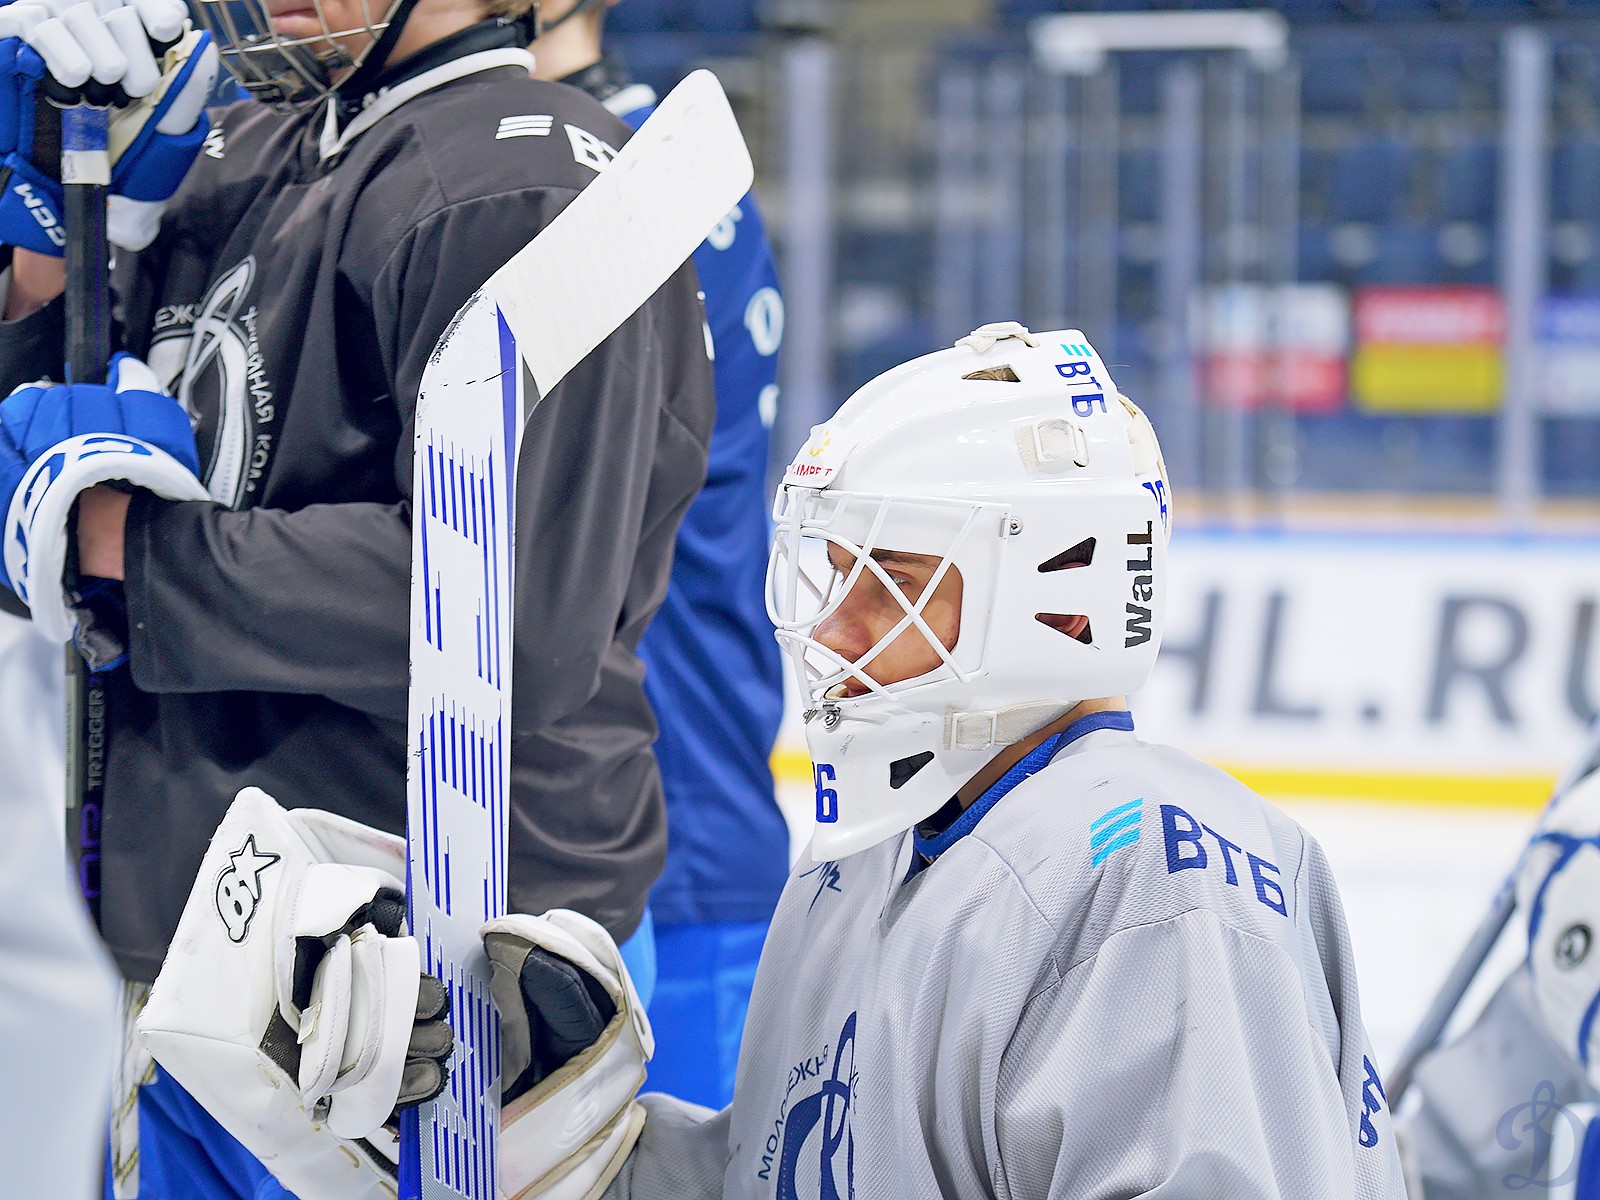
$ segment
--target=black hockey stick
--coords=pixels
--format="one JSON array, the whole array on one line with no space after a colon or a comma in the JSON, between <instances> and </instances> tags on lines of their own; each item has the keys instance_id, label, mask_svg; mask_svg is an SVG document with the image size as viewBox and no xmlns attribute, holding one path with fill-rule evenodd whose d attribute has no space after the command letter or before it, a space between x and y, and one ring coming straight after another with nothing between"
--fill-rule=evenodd
<instances>
[{"instance_id":1,"label":"black hockey stick","mask_svg":"<svg viewBox=\"0 0 1600 1200\"><path fill-rule=\"evenodd\" d=\"M110 167L108 144L109 108L84 101L62 107L61 175L64 195L65 251L65 374L67 383L98 383L106 380L111 353L110 262L107 219ZM105 681L89 670L74 641L65 647L66 685L66 839L90 916L99 924L100 838L105 770ZM76 585L75 539L69 538L66 586Z\"/></svg>"},{"instance_id":2,"label":"black hockey stick","mask_svg":"<svg viewBox=\"0 0 1600 1200\"><path fill-rule=\"evenodd\" d=\"M1414 1033L1405 1045L1388 1080L1387 1095L1391 1111L1396 1111L1422 1060L1438 1045L1451 1019L1515 912L1515 883L1526 847L1496 892L1489 909L1456 960ZM1600 718L1590 726L1587 743L1579 758L1558 783L1544 809L1546 815L1570 789L1600 767Z\"/></svg>"}]
</instances>

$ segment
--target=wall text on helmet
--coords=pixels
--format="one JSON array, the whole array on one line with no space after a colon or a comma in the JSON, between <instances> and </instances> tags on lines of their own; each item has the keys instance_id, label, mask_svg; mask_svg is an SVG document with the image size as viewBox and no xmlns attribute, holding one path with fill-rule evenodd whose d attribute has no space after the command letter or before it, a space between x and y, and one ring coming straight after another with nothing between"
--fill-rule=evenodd
<instances>
[{"instance_id":1,"label":"wall text on helmet","mask_svg":"<svg viewBox=\"0 0 1600 1200\"><path fill-rule=\"evenodd\" d=\"M1153 636L1151 627L1152 611L1148 606L1154 597L1154 521L1147 521L1143 532L1129 533L1126 538L1128 545L1136 555L1142 547L1143 557L1126 559L1126 571L1133 574L1130 590L1131 600L1126 606L1126 626L1125 649L1149 642Z\"/></svg>"}]
</instances>

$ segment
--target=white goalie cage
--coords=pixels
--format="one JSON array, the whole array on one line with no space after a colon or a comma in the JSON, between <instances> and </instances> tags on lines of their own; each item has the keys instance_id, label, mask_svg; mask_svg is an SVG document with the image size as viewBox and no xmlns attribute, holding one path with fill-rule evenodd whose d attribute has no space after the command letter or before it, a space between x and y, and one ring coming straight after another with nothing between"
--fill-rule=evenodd
<instances>
[{"instance_id":1,"label":"white goalie cage","mask_svg":"<svg viewBox=\"0 0 1600 1200\"><path fill-rule=\"evenodd\" d=\"M854 676L875 695L895 696L945 682L969 683L983 670L1009 506L951 499L895 497L788 486L780 490L774 512L776 526L768 572L768 611L797 683L810 708L821 705L833 690ZM865 573L899 603L900 619L853 663L815 638L814 630L837 610ZM881 685L865 672L902 634L917 630L940 660L935 668L913 678ZM954 647L947 648L925 620L924 609L952 570L958 573L962 588L958 631ZM925 555L940 561L917 597L908 597L873 555L884 552ZM836 565L829 548L836 547L849 562Z\"/></svg>"}]
</instances>

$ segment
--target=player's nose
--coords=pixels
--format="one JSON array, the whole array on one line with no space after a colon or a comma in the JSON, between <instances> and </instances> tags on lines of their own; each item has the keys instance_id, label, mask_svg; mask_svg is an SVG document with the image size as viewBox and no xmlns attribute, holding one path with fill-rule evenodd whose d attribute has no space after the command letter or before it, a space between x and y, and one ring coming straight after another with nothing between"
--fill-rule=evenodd
<instances>
[{"instance_id":1,"label":"player's nose","mask_svg":"<svg viewBox=\"0 0 1600 1200\"><path fill-rule=\"evenodd\" d=\"M871 631L861 617L858 604L848 595L834 611L820 621L813 632L814 639L848 662L857 662L870 648L873 643Z\"/></svg>"}]
</instances>

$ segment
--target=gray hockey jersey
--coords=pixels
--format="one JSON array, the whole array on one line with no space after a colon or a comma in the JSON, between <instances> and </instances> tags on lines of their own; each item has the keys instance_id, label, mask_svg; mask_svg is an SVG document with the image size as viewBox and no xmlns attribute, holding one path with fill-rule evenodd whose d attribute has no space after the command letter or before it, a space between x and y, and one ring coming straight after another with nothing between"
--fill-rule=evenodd
<instances>
[{"instance_id":1,"label":"gray hockey jersey","mask_svg":"<svg viewBox=\"0 0 1600 1200\"><path fill-rule=\"evenodd\" d=\"M1296 824L1224 774L1171 749L1140 743L1130 731L1101 728L1069 741L1043 769L1013 788L932 863L914 872L911 833L836 863L797 862L779 904L756 980L732 1106L717 1115L664 1096L646 1096L646 1129L608 1197L833 1200L901 1197L1227 1200L1404 1197L1400 1168L1381 1083L1365 1039L1343 909L1321 848Z\"/></svg>"}]
</instances>

